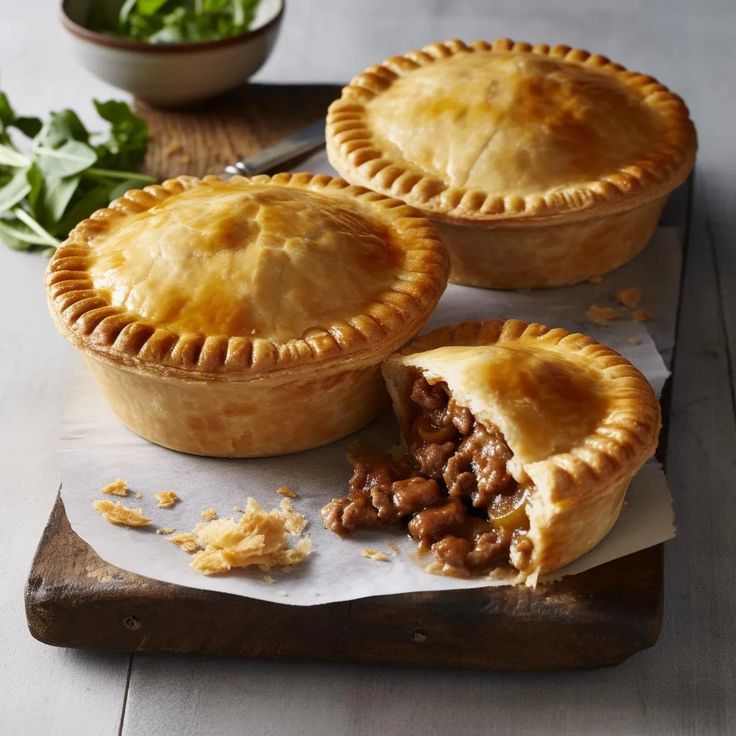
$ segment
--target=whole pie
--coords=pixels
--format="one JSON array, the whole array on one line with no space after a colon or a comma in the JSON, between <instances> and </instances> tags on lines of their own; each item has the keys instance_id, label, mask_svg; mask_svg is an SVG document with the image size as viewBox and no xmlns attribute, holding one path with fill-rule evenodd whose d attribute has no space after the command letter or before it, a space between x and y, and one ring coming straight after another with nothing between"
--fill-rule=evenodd
<instances>
[{"instance_id":1,"label":"whole pie","mask_svg":"<svg viewBox=\"0 0 736 736\"><path fill-rule=\"evenodd\" d=\"M348 434L371 420L384 405L385 391L379 363L418 332L445 288L448 269L447 254L433 227L417 211L403 203L325 176L279 174L272 178L232 179L180 177L157 186L131 191L77 226L51 259L46 277L51 312L60 331L82 352L113 409L128 426L143 437L170 448L196 454L233 457L280 454L317 446Z\"/></svg>"},{"instance_id":2,"label":"whole pie","mask_svg":"<svg viewBox=\"0 0 736 736\"><path fill-rule=\"evenodd\" d=\"M461 576L505 567L526 580L556 570L589 551L605 536L618 518L630 480L656 448L660 426L660 406L651 387L642 374L621 355L583 335L514 320L489 320L439 328L387 359L383 370L402 434L404 455L389 455L358 448L353 458L355 468L348 497L333 500L322 512L328 527L339 533L403 522L422 549L433 552L432 570Z\"/></svg>"},{"instance_id":3,"label":"whole pie","mask_svg":"<svg viewBox=\"0 0 736 736\"><path fill-rule=\"evenodd\" d=\"M451 281L494 288L537 287L570 284L597 276L626 262L644 247L655 227L668 194L686 178L693 164L696 147L695 131L683 101L651 77L628 70L602 56L563 46L532 45L503 39L491 43L450 41L392 58L357 75L328 110L327 141L330 162L348 181L409 202L435 221L449 249L452 262Z\"/></svg>"}]
</instances>

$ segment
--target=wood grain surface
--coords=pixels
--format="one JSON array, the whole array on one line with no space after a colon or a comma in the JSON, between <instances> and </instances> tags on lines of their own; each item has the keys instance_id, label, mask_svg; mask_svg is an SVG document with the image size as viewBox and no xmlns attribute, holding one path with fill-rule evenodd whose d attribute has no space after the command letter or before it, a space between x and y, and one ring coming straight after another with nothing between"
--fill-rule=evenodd
<instances>
[{"instance_id":1,"label":"wood grain surface","mask_svg":"<svg viewBox=\"0 0 736 736\"><path fill-rule=\"evenodd\" d=\"M199 176L222 173L226 166L255 153L263 147L279 141L316 120L322 119L330 102L339 96L340 85L273 85L253 84L209 103L203 107L183 112L158 111L136 101L136 109L149 123L152 138L146 161L146 170L161 180L182 174Z\"/></svg>"}]
</instances>

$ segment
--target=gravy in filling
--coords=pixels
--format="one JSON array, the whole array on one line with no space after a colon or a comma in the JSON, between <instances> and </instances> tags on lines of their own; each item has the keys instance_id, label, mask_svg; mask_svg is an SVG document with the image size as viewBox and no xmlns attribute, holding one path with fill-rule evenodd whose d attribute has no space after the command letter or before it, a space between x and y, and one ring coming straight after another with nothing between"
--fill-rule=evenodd
<instances>
[{"instance_id":1,"label":"gravy in filling","mask_svg":"<svg viewBox=\"0 0 736 736\"><path fill-rule=\"evenodd\" d=\"M508 472L507 464L513 455L503 436L496 427L479 423L467 408L458 406L443 383L430 384L421 376L414 381L410 396L417 410L407 441L407 455L400 459L364 446L353 453L354 470L346 497L333 500L321 510L326 526L337 534L346 535L355 530L407 522L409 533L423 550L430 550L445 573L463 575L483 571L508 562L522 571L527 564L533 547L526 535L528 520L524 507L531 487L518 484Z\"/></svg>"}]
</instances>

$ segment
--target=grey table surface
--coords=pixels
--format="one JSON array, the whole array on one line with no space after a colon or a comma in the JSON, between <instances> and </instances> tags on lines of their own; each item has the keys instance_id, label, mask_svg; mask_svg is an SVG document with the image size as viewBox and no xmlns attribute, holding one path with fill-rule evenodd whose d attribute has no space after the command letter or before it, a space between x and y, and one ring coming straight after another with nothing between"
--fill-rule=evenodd
<instances>
[{"instance_id":1,"label":"grey table surface","mask_svg":"<svg viewBox=\"0 0 736 736\"><path fill-rule=\"evenodd\" d=\"M724 734L736 732L735 546L734 542L736 445L733 362L736 345L736 200L736 138L733 133L736 116L736 1L650 0L646 3L629 0L290 0L278 47L257 78L268 82L341 82L368 64L436 39L504 36L585 47L657 77L685 97L698 127L700 142L690 247L686 265L674 379L668 467L679 523L679 537L667 545L665 618L660 643L613 669L579 673L514 674L232 661L201 657L106 654L59 650L35 642L25 629L23 588L35 547L59 486L54 454L65 384L75 359L48 319L41 287L45 258L0 249L0 512L5 547L0 568L0 734L263 734L488 734ZM121 96L85 72L72 57L58 23L56 0L0 0L0 83L18 109L31 114L71 105L91 119L91 97Z\"/></svg>"}]
</instances>

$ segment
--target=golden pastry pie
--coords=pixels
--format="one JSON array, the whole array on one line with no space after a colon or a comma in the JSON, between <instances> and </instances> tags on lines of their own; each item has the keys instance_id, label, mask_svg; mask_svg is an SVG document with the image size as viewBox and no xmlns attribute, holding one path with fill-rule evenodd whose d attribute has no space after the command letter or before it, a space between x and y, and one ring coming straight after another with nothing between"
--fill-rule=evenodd
<instances>
[{"instance_id":1,"label":"golden pastry pie","mask_svg":"<svg viewBox=\"0 0 736 736\"><path fill-rule=\"evenodd\" d=\"M338 533L408 521L408 530L422 548L433 551L432 571L465 575L508 565L526 579L560 568L594 547L609 532L619 515L629 482L656 448L660 426L660 408L652 388L640 372L619 354L583 335L514 320L489 320L439 328L386 360L383 370L403 437L404 458L359 449L353 459L355 468L348 497L334 500L322 511L327 526Z\"/></svg>"},{"instance_id":2,"label":"golden pastry pie","mask_svg":"<svg viewBox=\"0 0 736 736\"><path fill-rule=\"evenodd\" d=\"M626 262L643 248L655 227L668 194L686 178L694 162L696 133L681 99L651 77L627 70L602 56L563 46L532 45L503 39L492 43L448 41L392 58L357 75L328 110L327 148L331 164L350 182L405 200L434 220L451 253L453 282L496 288L542 287L575 283L599 275Z\"/></svg>"},{"instance_id":3,"label":"golden pastry pie","mask_svg":"<svg viewBox=\"0 0 736 736\"><path fill-rule=\"evenodd\" d=\"M233 457L280 454L317 446L348 434L371 420L383 406L385 391L378 364L418 332L446 286L448 255L433 228L417 211L402 203L324 175L283 174L231 179L183 177L130 192L76 227L48 264L47 287L51 311L59 330L82 352L113 409L128 426L143 437L170 448L196 454Z\"/></svg>"}]
</instances>

